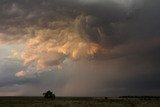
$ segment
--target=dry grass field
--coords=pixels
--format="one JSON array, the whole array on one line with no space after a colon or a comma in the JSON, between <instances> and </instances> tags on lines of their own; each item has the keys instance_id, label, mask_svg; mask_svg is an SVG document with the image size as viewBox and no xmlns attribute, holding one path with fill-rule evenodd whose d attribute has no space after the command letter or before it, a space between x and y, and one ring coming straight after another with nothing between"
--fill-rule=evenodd
<instances>
[{"instance_id":1,"label":"dry grass field","mask_svg":"<svg viewBox=\"0 0 160 107\"><path fill-rule=\"evenodd\" d=\"M160 107L160 99L147 99L131 98L125 99L127 98L110 98L106 99L102 98L89 98L83 97L85 98L79 97L72 97L74 98L68 97L61 97L54 99L56 100L49 99L45 99L41 97L1 97L0 100L0 107Z\"/></svg>"}]
</instances>

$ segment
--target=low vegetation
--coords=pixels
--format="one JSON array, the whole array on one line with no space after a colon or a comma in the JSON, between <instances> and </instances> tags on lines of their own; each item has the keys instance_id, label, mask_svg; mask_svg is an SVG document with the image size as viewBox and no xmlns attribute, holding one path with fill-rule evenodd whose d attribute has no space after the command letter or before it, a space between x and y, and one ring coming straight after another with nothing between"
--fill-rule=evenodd
<instances>
[{"instance_id":1,"label":"low vegetation","mask_svg":"<svg viewBox=\"0 0 160 107\"><path fill-rule=\"evenodd\" d=\"M48 99L41 97L0 97L0 107L160 107L160 99L156 98L145 99L133 98L98 98L76 97L73 98L69 97L56 97L56 99Z\"/></svg>"},{"instance_id":2,"label":"low vegetation","mask_svg":"<svg viewBox=\"0 0 160 107\"><path fill-rule=\"evenodd\" d=\"M44 98L51 99L55 99L55 94L51 91L50 90L45 93L43 93Z\"/></svg>"}]
</instances>

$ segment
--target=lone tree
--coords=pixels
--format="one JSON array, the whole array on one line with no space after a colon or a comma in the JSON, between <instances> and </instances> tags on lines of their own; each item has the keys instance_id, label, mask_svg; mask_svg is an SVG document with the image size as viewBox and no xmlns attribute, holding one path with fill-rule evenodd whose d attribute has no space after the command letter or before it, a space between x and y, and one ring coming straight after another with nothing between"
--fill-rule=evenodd
<instances>
[{"instance_id":1,"label":"lone tree","mask_svg":"<svg viewBox=\"0 0 160 107\"><path fill-rule=\"evenodd\" d=\"M43 93L45 99L46 98L51 99L55 99L55 94L49 90L50 91L48 91L45 93Z\"/></svg>"}]
</instances>

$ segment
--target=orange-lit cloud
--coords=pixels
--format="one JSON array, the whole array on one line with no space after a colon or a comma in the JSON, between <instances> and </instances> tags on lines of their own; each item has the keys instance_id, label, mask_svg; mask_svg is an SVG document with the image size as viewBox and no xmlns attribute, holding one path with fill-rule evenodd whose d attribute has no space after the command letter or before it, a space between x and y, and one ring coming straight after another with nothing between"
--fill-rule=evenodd
<instances>
[{"instance_id":1,"label":"orange-lit cloud","mask_svg":"<svg viewBox=\"0 0 160 107\"><path fill-rule=\"evenodd\" d=\"M79 16L75 19L70 19L61 21L57 21L49 22L48 24L48 28L43 27L43 28L34 27L32 28L25 28L28 33L24 35L24 36L20 38L19 36L16 38L4 38L6 39L1 38L0 37L1 41L6 42L10 41L11 42L16 41L14 42L19 41L24 44L24 48L22 52L17 53L19 52L14 51L13 54L22 58L24 65L33 64L39 69L47 69L53 66L57 66L59 70L60 68L61 70L60 64L67 58L71 58L69 59L76 60L86 58L93 58L97 53L101 53L107 50L102 47L102 46L97 43L99 42L95 42L89 39L88 36L93 36L86 33L85 29L97 30L97 36L100 36L100 32L98 27L93 29L86 27L88 26L87 24L89 20L93 17L85 16ZM24 75L19 75L22 76Z\"/></svg>"},{"instance_id":2,"label":"orange-lit cloud","mask_svg":"<svg viewBox=\"0 0 160 107\"><path fill-rule=\"evenodd\" d=\"M26 72L24 71L20 71L16 73L15 76L18 77L25 77L26 76Z\"/></svg>"}]
</instances>

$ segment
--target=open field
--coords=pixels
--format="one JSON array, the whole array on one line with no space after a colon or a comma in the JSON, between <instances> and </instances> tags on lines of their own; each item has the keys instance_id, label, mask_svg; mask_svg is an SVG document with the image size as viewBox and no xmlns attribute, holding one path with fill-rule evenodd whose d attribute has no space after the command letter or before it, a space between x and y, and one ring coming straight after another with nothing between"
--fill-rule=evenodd
<instances>
[{"instance_id":1,"label":"open field","mask_svg":"<svg viewBox=\"0 0 160 107\"><path fill-rule=\"evenodd\" d=\"M79 97L59 97L54 100L46 99L45 99L41 97L0 97L0 107L160 107L160 99L158 98L143 99L137 98L107 98L109 99L101 98L95 98L83 97L85 98Z\"/></svg>"}]
</instances>

